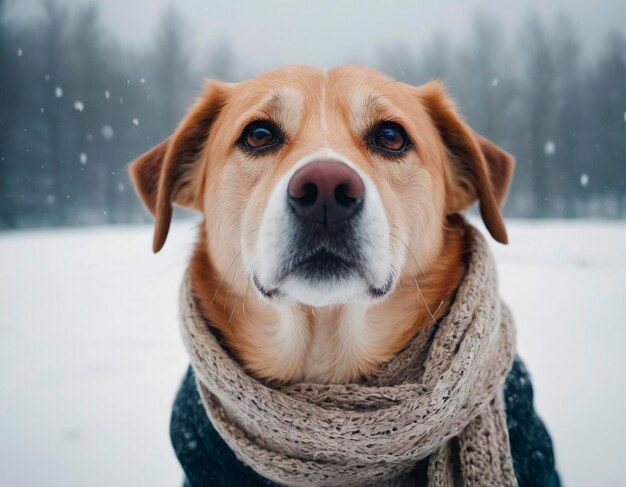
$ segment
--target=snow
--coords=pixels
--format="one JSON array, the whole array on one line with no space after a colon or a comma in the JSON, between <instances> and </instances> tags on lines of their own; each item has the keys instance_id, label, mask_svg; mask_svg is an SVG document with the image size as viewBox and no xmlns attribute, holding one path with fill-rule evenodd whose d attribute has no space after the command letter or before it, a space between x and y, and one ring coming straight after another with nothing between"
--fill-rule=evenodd
<instances>
[{"instance_id":1,"label":"snow","mask_svg":"<svg viewBox=\"0 0 626 487\"><path fill-rule=\"evenodd\" d=\"M588 174L584 173L580 175L580 183L582 187L586 187L587 186L589 182L589 178Z\"/></svg>"},{"instance_id":2,"label":"snow","mask_svg":"<svg viewBox=\"0 0 626 487\"><path fill-rule=\"evenodd\" d=\"M493 87L497 87L499 83L499 79L496 77L497 78L493 78L491 82L491 86Z\"/></svg>"},{"instance_id":3,"label":"snow","mask_svg":"<svg viewBox=\"0 0 626 487\"><path fill-rule=\"evenodd\" d=\"M88 159L86 154L84 153L80 153L79 157L80 163L84 165L87 164Z\"/></svg>"},{"instance_id":4,"label":"snow","mask_svg":"<svg viewBox=\"0 0 626 487\"><path fill-rule=\"evenodd\" d=\"M553 155L555 153L556 147L554 142L550 140L545 143L544 148L544 153L549 156Z\"/></svg>"},{"instance_id":5,"label":"snow","mask_svg":"<svg viewBox=\"0 0 626 487\"><path fill-rule=\"evenodd\" d=\"M0 234L0 310L0 485L21 486L173 486L181 484L182 474L169 444L168 425L171 403L188 362L177 330L177 293L183 270L192 248L196 222L186 221L174 224L164 250L155 257L151 251L151 226L13 232ZM621 307L626 297L626 223L603 223L515 221L509 224L510 246L493 245L498 263L503 296L512 308L518 325L518 348L534 379L536 405L554 437L558 465L565 485L576 487L609 487L622 485L626 474L626 422L622 420L626 404L623 349L626 332Z\"/></svg>"},{"instance_id":6,"label":"snow","mask_svg":"<svg viewBox=\"0 0 626 487\"><path fill-rule=\"evenodd\" d=\"M138 126L139 124L139 120L137 118L133 118L132 121L133 125Z\"/></svg>"},{"instance_id":7,"label":"snow","mask_svg":"<svg viewBox=\"0 0 626 487\"><path fill-rule=\"evenodd\" d=\"M55 94L56 98L61 98L63 95L63 91L61 87L59 86L58 85L55 89Z\"/></svg>"},{"instance_id":8,"label":"snow","mask_svg":"<svg viewBox=\"0 0 626 487\"><path fill-rule=\"evenodd\" d=\"M82 112L84 109L84 104L82 101L78 100L76 100L73 105L74 109L80 112Z\"/></svg>"},{"instance_id":9,"label":"snow","mask_svg":"<svg viewBox=\"0 0 626 487\"><path fill-rule=\"evenodd\" d=\"M110 98L110 92L107 90L105 90L104 95L107 100Z\"/></svg>"},{"instance_id":10,"label":"snow","mask_svg":"<svg viewBox=\"0 0 626 487\"><path fill-rule=\"evenodd\" d=\"M104 125L101 130L101 134L103 138L107 140L111 140L113 138L114 134L113 128L109 125Z\"/></svg>"},{"instance_id":11,"label":"snow","mask_svg":"<svg viewBox=\"0 0 626 487\"><path fill-rule=\"evenodd\" d=\"M623 374L626 330L621 307L626 297L626 230L625 223L537 222L528 221L509 224L511 244L507 247L494 245L499 266L502 293L515 315L518 332L518 350L527 364L533 378L537 408L545 420L555 440L557 461L565 485L573 487L621 486L626 475L626 422L622 419L626 405L626 379Z\"/></svg>"},{"instance_id":12,"label":"snow","mask_svg":"<svg viewBox=\"0 0 626 487\"><path fill-rule=\"evenodd\" d=\"M20 48L18 48L17 53L18 57L21 57L23 53L23 50Z\"/></svg>"}]
</instances>

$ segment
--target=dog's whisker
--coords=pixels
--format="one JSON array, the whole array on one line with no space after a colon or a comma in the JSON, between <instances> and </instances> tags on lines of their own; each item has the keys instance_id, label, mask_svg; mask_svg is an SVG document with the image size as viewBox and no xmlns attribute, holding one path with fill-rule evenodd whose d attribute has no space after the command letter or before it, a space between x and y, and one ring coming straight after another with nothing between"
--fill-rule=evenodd
<instances>
[{"instance_id":1,"label":"dog's whisker","mask_svg":"<svg viewBox=\"0 0 626 487\"><path fill-rule=\"evenodd\" d=\"M248 280L248 283L244 297L242 301L242 314L244 319L247 319L246 314L245 308L245 304L247 299L248 293L250 289L250 283Z\"/></svg>"},{"instance_id":2,"label":"dog's whisker","mask_svg":"<svg viewBox=\"0 0 626 487\"><path fill-rule=\"evenodd\" d=\"M399 293L402 289L403 284L404 285L401 278L401 266L398 258L394 254L394 259L396 260L397 266L397 267L392 264L392 274L395 275L395 276L398 281L398 291ZM391 297L391 293L387 295L386 299L389 301Z\"/></svg>"},{"instance_id":3,"label":"dog's whisker","mask_svg":"<svg viewBox=\"0 0 626 487\"><path fill-rule=\"evenodd\" d=\"M224 308L223 310L225 314L228 305L228 302L233 291L233 287L229 286L228 285L226 293L226 297L224 301ZM235 304L233 307L233 312L235 307L239 298L239 294L235 294ZM237 275L238 274L234 274L232 279L236 279ZM238 258L241 254L241 250L238 255ZM240 270L236 271L234 272L240 272ZM232 317L232 310L231 312L231 319ZM229 322L230 324L230 320L229 318Z\"/></svg>"},{"instance_id":4,"label":"dog's whisker","mask_svg":"<svg viewBox=\"0 0 626 487\"><path fill-rule=\"evenodd\" d=\"M423 202L419 201L415 202L421 211L423 219L428 220L430 219L430 213L425 206ZM413 256L416 263L422 272L426 279L426 276L417 259ZM447 230L451 231L454 229L447 228L443 223L439 222L442 227ZM402 230L398 227L391 224L389 226L396 229L401 231ZM400 239L401 241L409 251L408 247L404 241Z\"/></svg>"},{"instance_id":5,"label":"dog's whisker","mask_svg":"<svg viewBox=\"0 0 626 487\"><path fill-rule=\"evenodd\" d=\"M439 325L434 315L431 311L427 301L424 296L419 285L413 266L409 264L410 271L415 284L417 292L419 296L423 302L426 309L434 324L437 326ZM435 312L436 315L443 302L442 302Z\"/></svg>"},{"instance_id":6,"label":"dog's whisker","mask_svg":"<svg viewBox=\"0 0 626 487\"><path fill-rule=\"evenodd\" d=\"M422 273L424 280L428 281L428 278L425 272L422 267L417 260L415 256L411 251L407 244L404 242L402 238L395 234L391 232L390 231L390 235L398 239L404 246L413 259L415 263Z\"/></svg>"},{"instance_id":7,"label":"dog's whisker","mask_svg":"<svg viewBox=\"0 0 626 487\"><path fill-rule=\"evenodd\" d=\"M436 315L438 313L445 301L445 299L442 299L439 305L435 311L434 314Z\"/></svg>"},{"instance_id":8,"label":"dog's whisker","mask_svg":"<svg viewBox=\"0 0 626 487\"><path fill-rule=\"evenodd\" d=\"M235 301L233 306L229 317L228 323L230 326L236 307L237 307L238 297L239 296L235 296Z\"/></svg>"},{"instance_id":9,"label":"dog's whisker","mask_svg":"<svg viewBox=\"0 0 626 487\"><path fill-rule=\"evenodd\" d=\"M213 304L219 292L221 287L229 272L232 267L237 259L239 258L241 254L241 250L240 250L231 263L222 277L222 278L219 283L209 304Z\"/></svg>"}]
</instances>

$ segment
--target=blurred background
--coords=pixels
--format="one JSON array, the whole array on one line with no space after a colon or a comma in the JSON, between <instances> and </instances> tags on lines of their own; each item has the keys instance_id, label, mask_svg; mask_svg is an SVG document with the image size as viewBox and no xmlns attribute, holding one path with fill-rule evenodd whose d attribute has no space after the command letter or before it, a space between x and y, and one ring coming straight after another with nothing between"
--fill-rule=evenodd
<instances>
[{"instance_id":1,"label":"blurred background","mask_svg":"<svg viewBox=\"0 0 626 487\"><path fill-rule=\"evenodd\" d=\"M407 83L420 84L437 77L445 82L470 126L516 156L517 168L506 208L512 244L496 248L504 295L518 318L520 352L534 377L538 407L554 436L558 465L567 486L622 486L626 473L625 389L623 312L617 308L626 292L626 1L523 0L516 2L442 0L437 2L361 0L274 1L154 0L0 0L0 351L0 486L80 485L178 485L181 475L167 438L168 412L186 360L176 328L176 292L194 237L195 220L184 214L159 258L150 256L150 219L134 194L125 168L131 160L169 135L209 77L234 82L286 63L313 64L322 67L351 62L373 66Z\"/></svg>"},{"instance_id":2,"label":"blurred background","mask_svg":"<svg viewBox=\"0 0 626 487\"><path fill-rule=\"evenodd\" d=\"M626 217L626 70L625 1L613 0L591 9L583 2L516 2L516 6L477 1L413 2L268 2L240 1L227 4L197 1L168 3L161 1L0 0L1 23L0 46L0 143L1 171L0 228L117 223L145 220L146 216L130 188L125 165L139 154L169 135L208 77L235 82L283 63L309 63L327 67L345 62L372 65L407 83L420 84L436 77L445 81L471 126L517 156L517 170L506 210L508 217L621 218Z\"/></svg>"}]
</instances>

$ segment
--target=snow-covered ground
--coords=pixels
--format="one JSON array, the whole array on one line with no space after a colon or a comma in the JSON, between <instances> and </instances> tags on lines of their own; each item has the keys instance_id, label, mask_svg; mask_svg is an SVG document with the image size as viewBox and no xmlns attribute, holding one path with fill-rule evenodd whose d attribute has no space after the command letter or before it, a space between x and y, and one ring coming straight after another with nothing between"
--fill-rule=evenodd
<instances>
[{"instance_id":1,"label":"snow-covered ground","mask_svg":"<svg viewBox=\"0 0 626 487\"><path fill-rule=\"evenodd\" d=\"M155 257L151 252L150 226L0 233L0 486L20 487L75 486L179 486L182 476L168 440L168 423L171 403L187 362L177 329L177 289L195 234L192 223L184 222L174 226L164 250ZM625 374L626 320L620 306L626 305L626 223L510 222L511 246L495 246L503 293L518 319L519 349L534 377L537 406L553 434L560 470L566 486L605 487L624 485L626 474L626 385Z\"/></svg>"}]
</instances>

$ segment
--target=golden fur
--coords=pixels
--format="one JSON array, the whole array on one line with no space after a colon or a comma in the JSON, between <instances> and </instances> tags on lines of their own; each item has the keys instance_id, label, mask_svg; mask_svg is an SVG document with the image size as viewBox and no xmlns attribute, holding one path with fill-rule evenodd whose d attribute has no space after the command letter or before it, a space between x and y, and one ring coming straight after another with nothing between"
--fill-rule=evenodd
<instances>
[{"instance_id":1,"label":"golden fur","mask_svg":"<svg viewBox=\"0 0 626 487\"><path fill-rule=\"evenodd\" d=\"M464 220L457 215L478 199L485 225L496 241L508 242L500 211L511 180L514 162L511 156L474 132L460 119L444 89L435 81L417 88L395 81L374 70L356 66L344 66L325 71L301 65L274 70L250 81L233 84L211 83L172 136L133 162L130 172L141 198L155 217L154 251L165 243L174 203L194 209L204 214L197 245L189 267L194 292L205 315L224 338L226 345L253 376L280 381L348 382L370 372L397 353L421 327L429 326L445 314L464 271ZM241 259L242 253L253 247L271 188L298 161L321 148L331 148L350 160L373 181L381 197L389 225L391 253L397 257L397 282L391 294L378 302L315 307L297 303L277 305L264 301L251 288L251 278ZM401 161L390 161L367 150L362 135L367 126L381 120L392 120L402 125L415 146ZM260 160L251 158L236 147L244 126L256 119L274 119L290 135L281 150Z\"/></svg>"}]
</instances>

